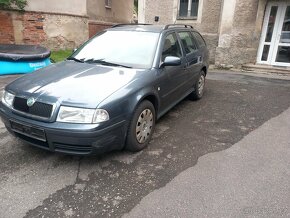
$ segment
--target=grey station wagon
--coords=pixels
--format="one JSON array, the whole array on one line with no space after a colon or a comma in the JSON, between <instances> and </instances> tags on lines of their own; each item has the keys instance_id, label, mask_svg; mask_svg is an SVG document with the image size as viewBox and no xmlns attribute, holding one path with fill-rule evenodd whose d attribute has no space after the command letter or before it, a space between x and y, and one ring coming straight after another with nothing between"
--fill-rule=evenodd
<instances>
[{"instance_id":1,"label":"grey station wagon","mask_svg":"<svg viewBox=\"0 0 290 218\"><path fill-rule=\"evenodd\" d=\"M208 50L205 42L201 35L189 25L168 25L164 26L146 25L127 25L118 25L99 33L85 43L70 56L67 60L60 63L54 64L19 78L5 87L0 107L0 115L7 129L17 137L35 146L51 151L82 155L109 152L107 151L126 149L130 151L139 151L148 145L154 130L156 120L187 96L192 99L200 99L204 91L205 79L208 69Z\"/></svg>"}]
</instances>

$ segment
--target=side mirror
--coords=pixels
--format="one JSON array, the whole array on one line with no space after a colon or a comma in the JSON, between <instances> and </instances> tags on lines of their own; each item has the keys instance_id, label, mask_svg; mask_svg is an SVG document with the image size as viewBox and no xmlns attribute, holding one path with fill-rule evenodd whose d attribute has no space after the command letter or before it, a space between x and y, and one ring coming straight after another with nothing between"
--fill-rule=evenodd
<instances>
[{"instance_id":1,"label":"side mirror","mask_svg":"<svg viewBox=\"0 0 290 218\"><path fill-rule=\"evenodd\" d=\"M181 59L179 57L171 56L167 56L164 61L161 65L161 67L170 66L176 66L181 65Z\"/></svg>"},{"instance_id":2,"label":"side mirror","mask_svg":"<svg viewBox=\"0 0 290 218\"><path fill-rule=\"evenodd\" d=\"M73 50L73 54L76 50L77 52L77 48L74 48Z\"/></svg>"}]
</instances>

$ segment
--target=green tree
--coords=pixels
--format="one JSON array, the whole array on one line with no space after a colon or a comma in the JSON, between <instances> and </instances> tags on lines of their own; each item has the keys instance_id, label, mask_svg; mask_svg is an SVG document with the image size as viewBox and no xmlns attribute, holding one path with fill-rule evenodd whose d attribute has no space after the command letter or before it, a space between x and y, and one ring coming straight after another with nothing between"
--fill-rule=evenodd
<instances>
[{"instance_id":1,"label":"green tree","mask_svg":"<svg viewBox=\"0 0 290 218\"><path fill-rule=\"evenodd\" d=\"M27 0L0 0L0 9L13 9L24 10L24 9L27 4Z\"/></svg>"}]
</instances>

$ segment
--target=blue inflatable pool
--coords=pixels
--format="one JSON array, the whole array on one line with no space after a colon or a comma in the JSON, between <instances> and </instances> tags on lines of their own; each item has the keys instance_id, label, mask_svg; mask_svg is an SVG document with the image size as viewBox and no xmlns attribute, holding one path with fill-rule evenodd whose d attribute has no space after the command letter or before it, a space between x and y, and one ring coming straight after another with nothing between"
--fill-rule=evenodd
<instances>
[{"instance_id":1,"label":"blue inflatable pool","mask_svg":"<svg viewBox=\"0 0 290 218\"><path fill-rule=\"evenodd\" d=\"M49 57L50 55L50 51L44 47L32 45L0 45L0 75L14 74L18 74L29 73L33 71L41 68L51 64Z\"/></svg>"}]
</instances>

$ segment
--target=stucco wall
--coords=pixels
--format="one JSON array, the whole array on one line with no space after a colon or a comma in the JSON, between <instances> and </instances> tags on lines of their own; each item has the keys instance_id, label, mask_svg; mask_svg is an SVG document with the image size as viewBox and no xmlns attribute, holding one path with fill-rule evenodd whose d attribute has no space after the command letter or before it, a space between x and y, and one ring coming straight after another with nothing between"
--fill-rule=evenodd
<instances>
[{"instance_id":1,"label":"stucco wall","mask_svg":"<svg viewBox=\"0 0 290 218\"><path fill-rule=\"evenodd\" d=\"M219 45L216 51L216 65L239 65L247 63L255 63L260 39L262 23L267 0L236 0L234 7L234 12L230 23L224 22L221 23L221 30L220 34ZM225 13L228 9L224 8ZM227 7L228 5L223 6Z\"/></svg>"},{"instance_id":2,"label":"stucco wall","mask_svg":"<svg viewBox=\"0 0 290 218\"><path fill-rule=\"evenodd\" d=\"M110 8L106 8L105 5L105 1L103 0L102 1L98 0L87 0L87 12L90 19L91 20L97 20L100 22L122 23L129 23L132 21L133 15L133 0L112 0L112 7Z\"/></svg>"},{"instance_id":3,"label":"stucco wall","mask_svg":"<svg viewBox=\"0 0 290 218\"><path fill-rule=\"evenodd\" d=\"M48 37L43 44L50 48L54 50L65 49L69 48L72 49L77 47L81 44L85 42L89 37L88 22L87 18L77 17L73 16L57 15L47 14L44 23L44 31Z\"/></svg>"},{"instance_id":4,"label":"stucco wall","mask_svg":"<svg viewBox=\"0 0 290 218\"><path fill-rule=\"evenodd\" d=\"M172 1L164 0L154 1L156 0L141 0L141 3L139 0L139 5L144 5L146 10L142 10L142 7L138 8L139 12L139 18L137 19L141 19L145 22L143 23L147 23L154 24L152 23L158 24L165 24L174 23L174 14L175 6ZM155 16L159 16L159 22L157 23L154 20ZM142 16L143 18L140 17Z\"/></svg>"},{"instance_id":5,"label":"stucco wall","mask_svg":"<svg viewBox=\"0 0 290 218\"><path fill-rule=\"evenodd\" d=\"M87 11L89 18L89 35L90 37L94 35L98 32L110 27L115 24L120 23L132 23L133 21L133 0L117 0L119 1L113 0L111 2L111 7L109 8L105 6L105 1L95 0L87 0Z\"/></svg>"},{"instance_id":6,"label":"stucco wall","mask_svg":"<svg viewBox=\"0 0 290 218\"><path fill-rule=\"evenodd\" d=\"M159 24L178 23L190 24L202 34L206 40L210 51L210 62L219 65L240 65L246 63L255 63L261 34L261 31L267 0L200 0L198 16L196 20L176 20L178 9L178 4L179 0L161 0L157 1L153 0L139 0L139 21L147 23L154 23L154 17L159 15L160 19Z\"/></svg>"},{"instance_id":7,"label":"stucco wall","mask_svg":"<svg viewBox=\"0 0 290 218\"><path fill-rule=\"evenodd\" d=\"M86 0L51 0L47 1L43 0L27 0L28 5L26 6L25 10L28 11L46 12L55 13L62 13L76 15L84 16L88 14L87 13Z\"/></svg>"},{"instance_id":8,"label":"stucco wall","mask_svg":"<svg viewBox=\"0 0 290 218\"><path fill-rule=\"evenodd\" d=\"M194 21L187 20L189 21L186 22L191 22L191 25L201 33L204 37L207 43L208 49L209 47L210 57L210 63L213 64L215 63L215 55L216 47L218 46L219 32L219 25L221 13L222 4L223 0L204 0L200 1L200 9L198 17L198 20ZM178 23L181 22L185 22L180 20Z\"/></svg>"},{"instance_id":9,"label":"stucco wall","mask_svg":"<svg viewBox=\"0 0 290 218\"><path fill-rule=\"evenodd\" d=\"M200 0L200 6L199 11L198 18L194 20L180 20L176 19L178 11L178 0L170 0L172 1L165 0L161 0L157 1L153 0L139 0L139 5L138 18L139 22L158 24L168 24L172 23L183 24L190 24L201 33L204 37L207 43L208 47L210 51L210 62L213 63L215 62L215 52L218 45L219 31L219 24L222 4L222 0ZM155 16L159 16L159 22L154 21Z\"/></svg>"}]
</instances>

